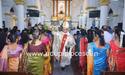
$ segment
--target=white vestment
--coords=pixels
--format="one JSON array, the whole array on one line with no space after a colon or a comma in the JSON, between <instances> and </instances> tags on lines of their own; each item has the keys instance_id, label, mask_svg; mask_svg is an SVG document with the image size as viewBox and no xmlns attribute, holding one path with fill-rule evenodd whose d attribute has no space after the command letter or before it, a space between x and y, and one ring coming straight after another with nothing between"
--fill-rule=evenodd
<instances>
[{"instance_id":1,"label":"white vestment","mask_svg":"<svg viewBox=\"0 0 125 75\"><path fill-rule=\"evenodd\" d=\"M61 39L61 35L59 34L62 32L57 31L59 32L53 32L54 37L53 44L53 49L52 47L53 53L54 55L57 60L59 60L59 54L58 54L60 50L60 46L61 42L60 44Z\"/></svg>"},{"instance_id":2,"label":"white vestment","mask_svg":"<svg viewBox=\"0 0 125 75\"><path fill-rule=\"evenodd\" d=\"M65 33L63 32L59 35L61 35L61 39L63 39L64 34L67 34L67 38L64 45L62 52L61 59L62 57L60 64L61 67L66 67L64 66L70 65L70 61L72 57L72 50L75 45L75 41L73 37L70 33ZM68 47L68 51L67 49ZM62 40L61 41L62 43ZM60 45L61 45L61 44L60 43Z\"/></svg>"}]
</instances>

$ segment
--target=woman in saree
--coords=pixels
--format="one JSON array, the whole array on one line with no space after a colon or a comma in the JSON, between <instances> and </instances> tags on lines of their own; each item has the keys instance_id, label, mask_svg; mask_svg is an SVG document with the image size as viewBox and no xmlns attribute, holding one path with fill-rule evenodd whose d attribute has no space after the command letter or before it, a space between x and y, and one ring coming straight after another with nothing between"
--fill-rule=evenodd
<instances>
[{"instance_id":1,"label":"woman in saree","mask_svg":"<svg viewBox=\"0 0 125 75\"><path fill-rule=\"evenodd\" d=\"M104 36L102 35L102 31L101 30L98 30L94 31L95 36L94 34L95 38L94 36L94 42L88 44L88 49L87 64L87 75L101 75L101 72L106 70L107 68L107 56L108 58L107 54L108 56L109 44L106 44L104 40Z\"/></svg>"},{"instance_id":2,"label":"woman in saree","mask_svg":"<svg viewBox=\"0 0 125 75\"><path fill-rule=\"evenodd\" d=\"M120 45L120 32L117 27L116 29L115 27L114 32L114 36L112 40L110 42L111 49L110 54L109 61L109 65L110 71L116 71L120 72L125 71L125 57L124 59L125 55L125 48L121 48Z\"/></svg>"},{"instance_id":3,"label":"woman in saree","mask_svg":"<svg viewBox=\"0 0 125 75\"><path fill-rule=\"evenodd\" d=\"M27 55L27 72L29 72L33 74L34 75L44 75L44 55L46 51L46 48L44 44L42 43L41 42L40 31L38 29L34 29L33 32L32 36L33 38L30 42L29 40Z\"/></svg>"},{"instance_id":4,"label":"woman in saree","mask_svg":"<svg viewBox=\"0 0 125 75\"><path fill-rule=\"evenodd\" d=\"M26 56L27 50L28 42L30 39L28 34L28 30L24 29L21 34L21 38L19 42L19 45L20 43L23 47L22 54L21 52L21 57L19 65L19 71L22 72L26 72L26 65L27 61L26 63L27 59L26 60L27 54Z\"/></svg>"},{"instance_id":5,"label":"woman in saree","mask_svg":"<svg viewBox=\"0 0 125 75\"><path fill-rule=\"evenodd\" d=\"M80 42L80 51L81 55L79 57L79 61L81 72L85 73L87 70L87 62L86 64L87 60L86 55L85 55L87 50L88 40L86 36L87 32L86 34L86 30L82 29L81 32L81 36L79 44Z\"/></svg>"},{"instance_id":6,"label":"woman in saree","mask_svg":"<svg viewBox=\"0 0 125 75\"><path fill-rule=\"evenodd\" d=\"M27 70L33 74L34 75L50 75L51 73L50 57L49 53L50 49L50 43L49 39L45 36L45 34L44 30L34 29L33 34L32 33L33 39L29 42L28 49L28 54L27 52L28 56Z\"/></svg>"},{"instance_id":7,"label":"woman in saree","mask_svg":"<svg viewBox=\"0 0 125 75\"><path fill-rule=\"evenodd\" d=\"M0 71L9 72L7 71L12 72L18 72L19 66L20 55L23 48L21 48L23 47L16 42L18 42L18 38L16 34L10 32L10 33L7 37L8 45L5 45L5 46L2 51L1 53L0 64Z\"/></svg>"},{"instance_id":8,"label":"woman in saree","mask_svg":"<svg viewBox=\"0 0 125 75\"><path fill-rule=\"evenodd\" d=\"M44 75L50 75L52 72L51 73L52 69L51 64L50 65L51 59L50 55L51 45L51 41L49 37L47 36L45 31L43 30L41 30L40 35L42 43L45 47L46 49L45 57L44 64Z\"/></svg>"}]
</instances>

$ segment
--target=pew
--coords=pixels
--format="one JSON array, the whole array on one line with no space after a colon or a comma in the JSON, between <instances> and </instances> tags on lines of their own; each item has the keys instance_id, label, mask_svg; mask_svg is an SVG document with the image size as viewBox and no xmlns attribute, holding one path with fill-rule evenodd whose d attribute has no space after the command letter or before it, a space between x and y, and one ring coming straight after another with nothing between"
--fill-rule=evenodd
<instances>
[{"instance_id":1,"label":"pew","mask_svg":"<svg viewBox=\"0 0 125 75\"><path fill-rule=\"evenodd\" d=\"M0 75L33 75L31 73L19 72L0 72Z\"/></svg>"},{"instance_id":2,"label":"pew","mask_svg":"<svg viewBox=\"0 0 125 75\"><path fill-rule=\"evenodd\" d=\"M125 75L125 72L115 72L107 71L103 71L101 75Z\"/></svg>"}]
</instances>

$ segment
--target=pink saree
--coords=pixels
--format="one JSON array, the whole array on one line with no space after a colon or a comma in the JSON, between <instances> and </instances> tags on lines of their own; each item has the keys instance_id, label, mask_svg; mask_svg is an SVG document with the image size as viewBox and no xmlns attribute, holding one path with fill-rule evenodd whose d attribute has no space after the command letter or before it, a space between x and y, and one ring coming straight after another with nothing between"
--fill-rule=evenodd
<instances>
[{"instance_id":1,"label":"pink saree","mask_svg":"<svg viewBox=\"0 0 125 75\"><path fill-rule=\"evenodd\" d=\"M5 46L1 53L0 62L0 71L5 72L9 71L10 72L17 72L19 67L19 63L20 53L22 49L22 46L18 45L16 49L17 50L10 50L9 51L8 46Z\"/></svg>"},{"instance_id":2,"label":"pink saree","mask_svg":"<svg viewBox=\"0 0 125 75\"><path fill-rule=\"evenodd\" d=\"M52 69L50 62L51 58L50 55L48 55L45 57L44 66L44 75L51 75L52 71L51 73ZM42 44L44 44L45 45L47 50L46 49L46 53L50 53L50 49L51 45L50 40L48 37L46 37L42 40Z\"/></svg>"}]
</instances>

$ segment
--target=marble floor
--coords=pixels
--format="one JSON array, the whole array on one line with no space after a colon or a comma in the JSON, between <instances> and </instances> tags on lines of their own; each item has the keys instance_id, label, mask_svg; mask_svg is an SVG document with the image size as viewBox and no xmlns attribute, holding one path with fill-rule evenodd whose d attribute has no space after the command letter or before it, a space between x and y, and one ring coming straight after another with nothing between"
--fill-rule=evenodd
<instances>
[{"instance_id":1,"label":"marble floor","mask_svg":"<svg viewBox=\"0 0 125 75\"><path fill-rule=\"evenodd\" d=\"M53 75L84 75L80 72L80 68L79 68L77 60L72 60L71 63L72 64L64 69L66 70L61 70L61 68L58 61L54 61L53 70Z\"/></svg>"},{"instance_id":2,"label":"marble floor","mask_svg":"<svg viewBox=\"0 0 125 75\"><path fill-rule=\"evenodd\" d=\"M56 62L58 61L54 62L54 68L53 75L74 75L73 72L72 67L70 66L65 68L65 70L61 70L61 68L58 62Z\"/></svg>"}]
</instances>

